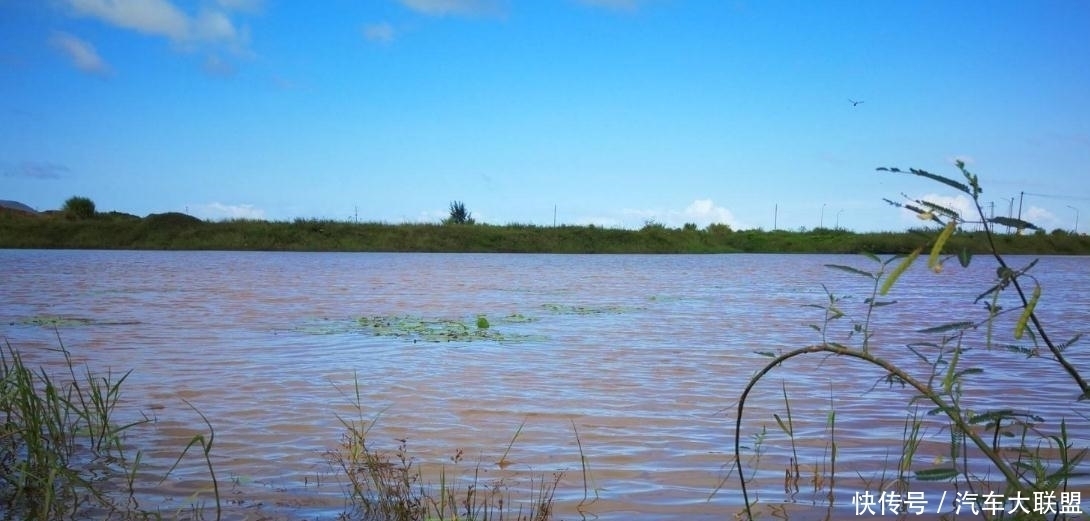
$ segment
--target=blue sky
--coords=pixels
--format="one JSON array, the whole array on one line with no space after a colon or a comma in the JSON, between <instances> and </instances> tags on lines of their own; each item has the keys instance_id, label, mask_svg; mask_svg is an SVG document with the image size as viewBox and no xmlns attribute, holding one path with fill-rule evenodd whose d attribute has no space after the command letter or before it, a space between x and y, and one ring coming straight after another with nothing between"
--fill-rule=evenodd
<instances>
[{"instance_id":1,"label":"blue sky","mask_svg":"<svg viewBox=\"0 0 1090 521\"><path fill-rule=\"evenodd\" d=\"M0 199L16 200L41 210L59 208L70 195L90 196L100 209L138 214L183 210L203 218L326 219L395 222L439 222L453 199L463 201L479 222L553 224L580 224L637 228L650 220L671 226L723 222L740 229L841 227L862 231L903 229L920 223L882 202L882 198L937 196L940 202L963 207L968 202L926 180L874 172L877 166L916 167L955 177L958 157L983 179L983 202L999 216L1013 209L1043 227L1071 229L1079 212L1090 230L1090 5L1085 1L893 2L614 0L0 0Z\"/></svg>"}]
</instances>

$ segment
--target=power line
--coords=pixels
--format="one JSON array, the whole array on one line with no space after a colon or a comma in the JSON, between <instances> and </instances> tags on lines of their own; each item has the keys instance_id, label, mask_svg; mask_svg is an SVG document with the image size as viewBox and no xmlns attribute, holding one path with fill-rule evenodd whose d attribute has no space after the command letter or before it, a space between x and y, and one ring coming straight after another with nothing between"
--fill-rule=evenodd
<instances>
[{"instance_id":1,"label":"power line","mask_svg":"<svg viewBox=\"0 0 1090 521\"><path fill-rule=\"evenodd\" d=\"M1036 197L1048 198L1052 199L1071 200L1086 201L1090 201L1090 196L1077 196L1067 195L1047 194L1028 192L1022 192L1026 195L1030 195Z\"/></svg>"}]
</instances>

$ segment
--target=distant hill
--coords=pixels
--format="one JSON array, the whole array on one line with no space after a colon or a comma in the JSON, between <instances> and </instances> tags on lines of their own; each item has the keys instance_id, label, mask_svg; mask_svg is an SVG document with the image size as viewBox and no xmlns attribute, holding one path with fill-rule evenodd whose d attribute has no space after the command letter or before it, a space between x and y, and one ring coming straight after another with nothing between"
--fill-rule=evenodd
<instances>
[{"instance_id":1,"label":"distant hill","mask_svg":"<svg viewBox=\"0 0 1090 521\"><path fill-rule=\"evenodd\" d=\"M37 214L38 212L32 208L20 202L8 200L0 200L0 209L17 212L32 214Z\"/></svg>"}]
</instances>

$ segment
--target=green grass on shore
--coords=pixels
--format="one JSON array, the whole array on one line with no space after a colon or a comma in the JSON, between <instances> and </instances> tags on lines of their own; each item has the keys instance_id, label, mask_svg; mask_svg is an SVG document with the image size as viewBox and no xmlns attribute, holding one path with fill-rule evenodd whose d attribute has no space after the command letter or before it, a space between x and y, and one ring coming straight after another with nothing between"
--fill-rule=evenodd
<instances>
[{"instance_id":1,"label":"green grass on shore","mask_svg":"<svg viewBox=\"0 0 1090 521\"><path fill-rule=\"evenodd\" d=\"M329 251L422 252L613 253L861 253L895 254L911 252L928 232L921 230L902 232L864 233L824 228L800 231L731 230L727 225L712 225L701 230L690 224L677 230L653 223L638 230L582 226L559 226L464 224L409 224L359 223L325 220L264 221L256 220L205 221L180 213L153 214L144 218L116 213L101 213L90 219L69 219L60 214L31 216L0 213L0 248L194 250ZM998 235L1000 249L1013 254L1090 254L1090 237L1058 231ZM947 251L968 250L977 254L988 250L983 233L959 232L949 239Z\"/></svg>"}]
</instances>

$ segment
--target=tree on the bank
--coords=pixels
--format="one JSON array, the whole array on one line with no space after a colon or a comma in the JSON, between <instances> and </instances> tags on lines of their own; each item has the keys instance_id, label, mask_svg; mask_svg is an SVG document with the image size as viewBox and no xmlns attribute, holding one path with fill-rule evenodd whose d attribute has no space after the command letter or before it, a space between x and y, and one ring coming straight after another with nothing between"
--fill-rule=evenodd
<instances>
[{"instance_id":1,"label":"tree on the bank","mask_svg":"<svg viewBox=\"0 0 1090 521\"><path fill-rule=\"evenodd\" d=\"M86 197L75 196L66 200L62 209L64 214L69 218L80 219L88 219L93 218L96 214L96 209L95 204L91 199Z\"/></svg>"},{"instance_id":2,"label":"tree on the bank","mask_svg":"<svg viewBox=\"0 0 1090 521\"><path fill-rule=\"evenodd\" d=\"M472 224L475 222L470 213L461 201L454 201L450 203L449 212L449 217L443 222L446 224Z\"/></svg>"}]
</instances>

